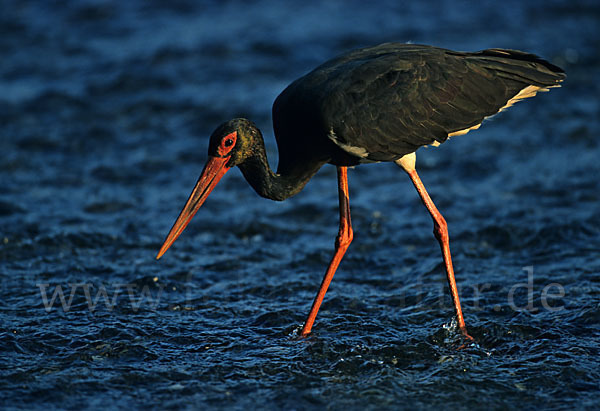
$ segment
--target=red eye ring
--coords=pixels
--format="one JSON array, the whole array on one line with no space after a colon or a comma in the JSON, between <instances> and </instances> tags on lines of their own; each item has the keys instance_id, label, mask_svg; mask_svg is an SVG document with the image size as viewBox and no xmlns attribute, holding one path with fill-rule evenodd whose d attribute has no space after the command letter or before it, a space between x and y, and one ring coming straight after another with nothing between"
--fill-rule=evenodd
<instances>
[{"instance_id":1,"label":"red eye ring","mask_svg":"<svg viewBox=\"0 0 600 411\"><path fill-rule=\"evenodd\" d=\"M237 139L237 132L233 132L222 137L217 150L217 154L220 156L225 156L229 155L236 143Z\"/></svg>"}]
</instances>

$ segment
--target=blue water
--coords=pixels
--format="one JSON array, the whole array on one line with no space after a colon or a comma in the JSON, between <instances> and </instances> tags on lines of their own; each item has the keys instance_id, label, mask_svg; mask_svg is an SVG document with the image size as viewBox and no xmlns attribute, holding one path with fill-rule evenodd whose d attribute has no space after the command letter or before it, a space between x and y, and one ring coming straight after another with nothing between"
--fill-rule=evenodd
<instances>
[{"instance_id":1,"label":"blue water","mask_svg":"<svg viewBox=\"0 0 600 411\"><path fill-rule=\"evenodd\" d=\"M599 5L597 1L403 2L155 1L89 1L0 1L0 406L4 409L90 408L343 409L509 408L594 409L600 401L600 182ZM277 157L270 119L271 102L288 83L336 53L386 41L409 41L465 50L501 47L531 51L564 68L569 76L563 87L522 102L472 132L437 148L420 149L416 158L421 177L448 222L454 261L468 329L477 342L460 349L440 253L429 217L404 172L391 164L363 165L349 171L350 198L355 238L335 277L309 339L296 338L332 253L338 218L335 167L325 166L299 195L280 204L259 198L235 169L224 178L182 236L158 263L153 258L194 184L206 158L207 138L218 124L237 115L253 119L262 128L273 167Z\"/></svg>"}]
</instances>

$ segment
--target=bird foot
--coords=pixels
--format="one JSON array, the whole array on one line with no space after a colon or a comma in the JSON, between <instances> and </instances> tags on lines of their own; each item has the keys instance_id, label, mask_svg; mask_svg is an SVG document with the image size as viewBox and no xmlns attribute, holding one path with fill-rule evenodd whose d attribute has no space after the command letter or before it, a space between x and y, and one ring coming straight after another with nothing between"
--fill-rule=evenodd
<instances>
[{"instance_id":1,"label":"bird foot","mask_svg":"<svg viewBox=\"0 0 600 411\"><path fill-rule=\"evenodd\" d=\"M297 326L291 331L289 335L292 340L297 341L303 340L311 335L311 334L310 330L305 332L304 327L305 326Z\"/></svg>"},{"instance_id":2,"label":"bird foot","mask_svg":"<svg viewBox=\"0 0 600 411\"><path fill-rule=\"evenodd\" d=\"M477 345L477 344L474 338L467 333L466 327L461 327L460 330L461 336L463 340L462 343L457 349L458 350L464 349L472 346Z\"/></svg>"},{"instance_id":3,"label":"bird foot","mask_svg":"<svg viewBox=\"0 0 600 411\"><path fill-rule=\"evenodd\" d=\"M469 335L466 329L467 328L461 328L460 331L464 338L470 341L475 341L473 337Z\"/></svg>"}]
</instances>

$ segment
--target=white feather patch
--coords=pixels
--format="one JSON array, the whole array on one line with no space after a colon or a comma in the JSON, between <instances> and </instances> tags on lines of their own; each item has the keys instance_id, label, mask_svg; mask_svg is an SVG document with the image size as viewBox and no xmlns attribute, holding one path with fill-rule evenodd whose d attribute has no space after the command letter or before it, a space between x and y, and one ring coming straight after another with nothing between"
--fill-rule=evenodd
<instances>
[{"instance_id":1,"label":"white feather patch","mask_svg":"<svg viewBox=\"0 0 600 411\"><path fill-rule=\"evenodd\" d=\"M369 154L366 149L362 147L358 147L343 143L338 140L335 132L331 129L328 136L333 142L345 151L357 157L365 159L367 158Z\"/></svg>"},{"instance_id":2,"label":"white feather patch","mask_svg":"<svg viewBox=\"0 0 600 411\"><path fill-rule=\"evenodd\" d=\"M484 118L484 120L492 117L505 109L510 107L514 104L526 98L534 97L539 91L545 92L549 91L549 88L560 87L560 84L549 86L541 87L530 85L520 90L515 96L508 100L506 104L502 107L495 113L491 115ZM461 130L456 131L448 134L448 137L463 135L467 133L472 130L478 129L481 125L481 122L471 127Z\"/></svg>"}]
</instances>

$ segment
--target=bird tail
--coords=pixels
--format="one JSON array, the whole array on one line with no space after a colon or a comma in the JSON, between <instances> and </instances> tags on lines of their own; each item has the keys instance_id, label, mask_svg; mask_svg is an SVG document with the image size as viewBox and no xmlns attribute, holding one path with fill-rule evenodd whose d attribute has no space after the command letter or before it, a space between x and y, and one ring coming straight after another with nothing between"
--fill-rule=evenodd
<instances>
[{"instance_id":1,"label":"bird tail","mask_svg":"<svg viewBox=\"0 0 600 411\"><path fill-rule=\"evenodd\" d=\"M478 52L470 53L469 57L477 59L486 68L493 71L499 76L507 79L524 83L544 89L555 87L560 87L560 84L566 77L564 70L557 66L552 64L536 55L516 50L506 49L489 49Z\"/></svg>"}]
</instances>

